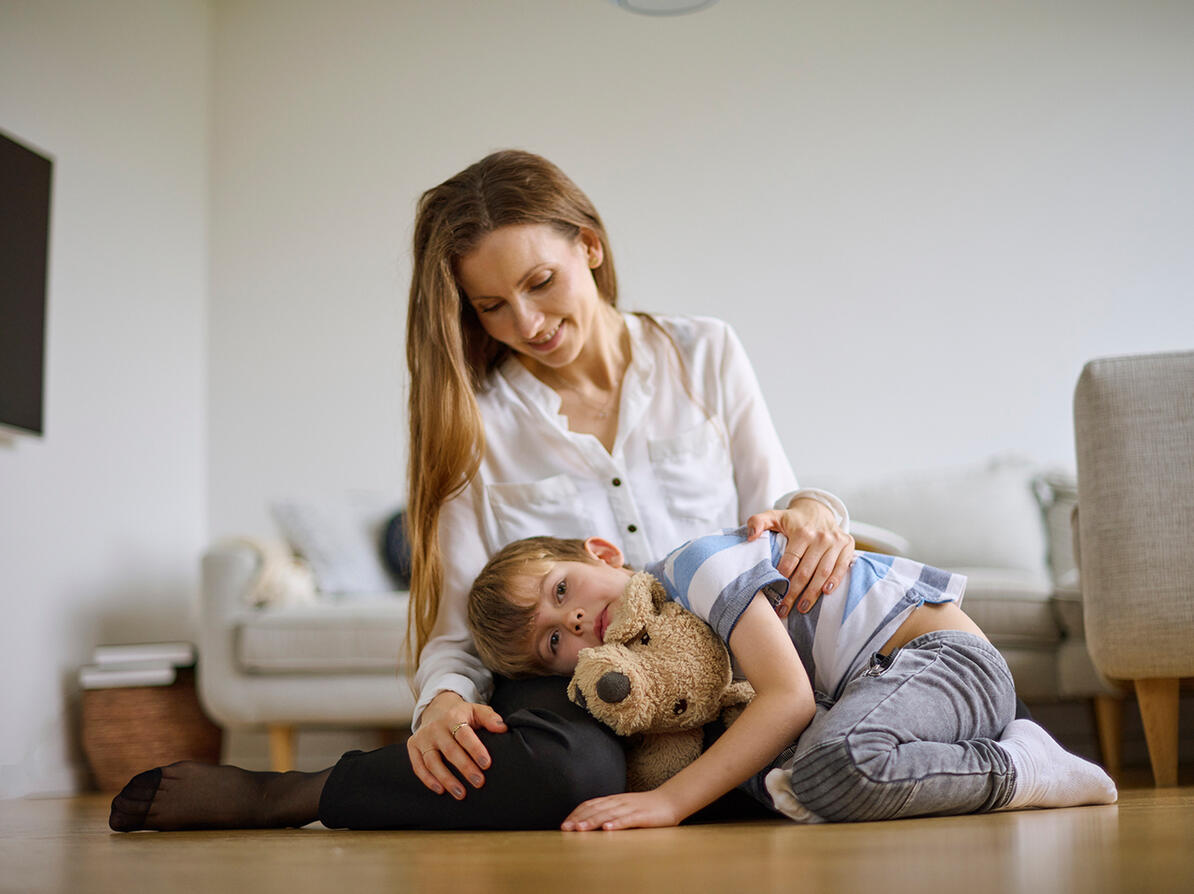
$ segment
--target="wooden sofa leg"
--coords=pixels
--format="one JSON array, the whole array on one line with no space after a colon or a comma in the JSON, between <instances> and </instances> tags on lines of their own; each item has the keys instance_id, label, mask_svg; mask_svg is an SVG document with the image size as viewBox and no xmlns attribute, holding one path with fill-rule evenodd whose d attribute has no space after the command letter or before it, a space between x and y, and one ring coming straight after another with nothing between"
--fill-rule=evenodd
<instances>
[{"instance_id":1,"label":"wooden sofa leg","mask_svg":"<svg viewBox=\"0 0 1194 894\"><path fill-rule=\"evenodd\" d=\"M1106 770L1113 775L1118 775L1122 768L1122 733L1123 701L1121 697L1106 695L1096 695L1093 700L1095 720L1102 763Z\"/></svg>"},{"instance_id":2,"label":"wooden sofa leg","mask_svg":"<svg viewBox=\"0 0 1194 894\"><path fill-rule=\"evenodd\" d=\"M1139 679L1134 681L1152 769L1156 786L1177 786L1178 754L1179 679L1175 678Z\"/></svg>"},{"instance_id":3,"label":"wooden sofa leg","mask_svg":"<svg viewBox=\"0 0 1194 894\"><path fill-rule=\"evenodd\" d=\"M272 770L276 772L286 772L294 769L295 744L295 731L293 726L285 725L272 725L268 727L270 760Z\"/></svg>"}]
</instances>

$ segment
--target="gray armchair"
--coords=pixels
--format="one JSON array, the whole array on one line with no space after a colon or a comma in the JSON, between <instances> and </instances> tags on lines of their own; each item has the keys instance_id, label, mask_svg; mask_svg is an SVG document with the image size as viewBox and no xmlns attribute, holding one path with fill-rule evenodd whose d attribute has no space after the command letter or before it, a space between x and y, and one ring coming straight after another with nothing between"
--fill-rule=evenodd
<instances>
[{"instance_id":1,"label":"gray armchair","mask_svg":"<svg viewBox=\"0 0 1194 894\"><path fill-rule=\"evenodd\" d=\"M1074 399L1079 508L1075 528L1085 612L1086 641L1094 664L1105 676L1134 682L1156 785L1177 785L1179 680L1194 675L1194 442L1194 352L1099 359L1089 362L1079 378Z\"/></svg>"}]
</instances>

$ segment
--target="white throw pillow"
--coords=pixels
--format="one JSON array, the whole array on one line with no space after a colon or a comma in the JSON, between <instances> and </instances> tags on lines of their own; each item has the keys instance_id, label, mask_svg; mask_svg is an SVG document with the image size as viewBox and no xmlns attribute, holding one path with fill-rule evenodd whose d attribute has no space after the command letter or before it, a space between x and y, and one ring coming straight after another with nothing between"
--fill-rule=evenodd
<instances>
[{"instance_id":1,"label":"white throw pillow","mask_svg":"<svg viewBox=\"0 0 1194 894\"><path fill-rule=\"evenodd\" d=\"M291 547L310 564L319 592L330 595L377 594L399 589L383 561L381 542L385 522L401 506L398 499L380 494L356 492L337 497L314 500L287 499L275 501L270 508L272 516Z\"/></svg>"},{"instance_id":2,"label":"white throw pillow","mask_svg":"<svg viewBox=\"0 0 1194 894\"><path fill-rule=\"evenodd\" d=\"M811 482L841 496L852 518L887 528L907 539L909 557L943 568L978 567L1017 569L1038 574L1047 579L1045 522L1033 485L1037 469L1031 461L1013 456L1001 456L983 464L895 474L873 480Z\"/></svg>"}]
</instances>

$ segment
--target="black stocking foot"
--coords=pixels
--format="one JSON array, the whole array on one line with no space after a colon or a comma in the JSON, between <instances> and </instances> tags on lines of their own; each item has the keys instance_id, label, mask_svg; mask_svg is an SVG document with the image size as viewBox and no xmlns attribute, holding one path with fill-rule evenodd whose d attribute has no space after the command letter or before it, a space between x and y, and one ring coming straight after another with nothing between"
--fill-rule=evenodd
<instances>
[{"instance_id":1,"label":"black stocking foot","mask_svg":"<svg viewBox=\"0 0 1194 894\"><path fill-rule=\"evenodd\" d=\"M278 828L304 825L317 819L319 798L330 770L314 773L280 773L247 771L230 765L214 765L185 761L143 772L135 776L113 800L108 824L114 831L206 829L219 828Z\"/></svg>"}]
</instances>

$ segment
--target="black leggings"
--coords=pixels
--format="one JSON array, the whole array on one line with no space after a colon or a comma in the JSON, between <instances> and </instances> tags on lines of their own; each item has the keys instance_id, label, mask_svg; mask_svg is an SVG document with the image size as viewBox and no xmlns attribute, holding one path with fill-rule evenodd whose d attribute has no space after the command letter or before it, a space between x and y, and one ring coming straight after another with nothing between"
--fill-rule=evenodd
<instances>
[{"instance_id":1,"label":"black leggings","mask_svg":"<svg viewBox=\"0 0 1194 894\"><path fill-rule=\"evenodd\" d=\"M498 680L491 704L505 720L509 731L501 735L477 730L493 761L480 791L464 783L467 794L463 801L431 792L413 773L405 745L392 745L370 752L350 751L335 765L322 791L319 807L320 822L332 828L369 829L554 829L583 800L625 790L625 762L622 744L613 734L566 698L567 678L551 677L520 681ZM753 819L776 816L736 789L690 818L689 822ZM1024 703L1018 701L1017 716L1030 716Z\"/></svg>"},{"instance_id":2,"label":"black leggings","mask_svg":"<svg viewBox=\"0 0 1194 894\"><path fill-rule=\"evenodd\" d=\"M336 764L323 788L319 806L319 821L332 828L369 829L556 829L575 806L587 799L625 790L625 757L620 740L566 698L567 678L549 677L520 681L498 680L491 704L507 723L508 732L499 734L476 730L493 760L480 790L464 782L466 797L461 801L429 791L413 772L405 745L392 745L370 752L350 751Z\"/></svg>"}]
</instances>

